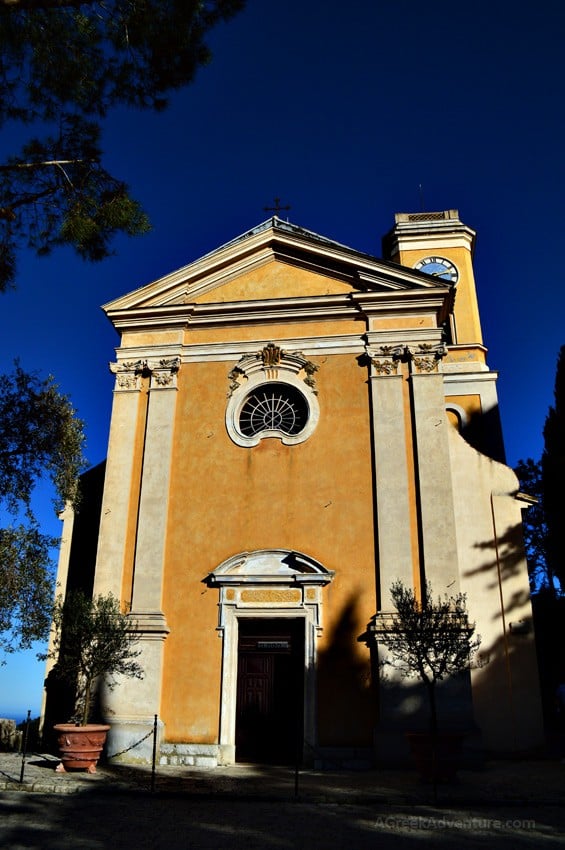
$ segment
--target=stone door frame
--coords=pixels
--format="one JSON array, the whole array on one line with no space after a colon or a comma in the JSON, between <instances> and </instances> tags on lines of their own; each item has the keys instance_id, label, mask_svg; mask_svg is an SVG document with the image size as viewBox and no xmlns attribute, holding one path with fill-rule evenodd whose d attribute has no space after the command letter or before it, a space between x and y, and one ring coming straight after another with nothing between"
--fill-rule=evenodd
<instances>
[{"instance_id":1,"label":"stone door frame","mask_svg":"<svg viewBox=\"0 0 565 850\"><path fill-rule=\"evenodd\" d=\"M233 764L236 757L235 746L239 618L267 619L304 618L304 753L317 746L316 705L317 697L316 690L317 636L322 630L322 588L332 581L335 574L310 557L292 550L272 549L241 553L228 559L207 576L206 582L211 586L217 586L220 592L218 630L223 638L220 710L219 759L220 764Z\"/></svg>"}]
</instances>

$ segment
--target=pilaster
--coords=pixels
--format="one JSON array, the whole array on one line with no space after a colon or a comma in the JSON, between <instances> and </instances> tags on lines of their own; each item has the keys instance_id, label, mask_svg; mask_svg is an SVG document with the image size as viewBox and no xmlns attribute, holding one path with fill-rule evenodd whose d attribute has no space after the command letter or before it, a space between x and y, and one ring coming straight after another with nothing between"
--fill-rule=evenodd
<instances>
[{"instance_id":1,"label":"pilaster","mask_svg":"<svg viewBox=\"0 0 565 850\"><path fill-rule=\"evenodd\" d=\"M101 515L94 588L94 594L113 593L117 598L121 598L122 575L123 571L133 477L136 431L139 408L143 362L110 363L110 370L116 375Z\"/></svg>"},{"instance_id":2,"label":"pilaster","mask_svg":"<svg viewBox=\"0 0 565 850\"><path fill-rule=\"evenodd\" d=\"M180 358L143 361L143 373L149 375L150 384L145 427L141 485L139 499L133 578L131 617L139 637L139 663L144 672L143 680L129 680L127 686L106 694L106 706L112 718L112 746L119 746L130 737L143 731L160 711L164 642L169 631L162 607L162 592L165 564L166 538L173 436L177 391L177 374L180 363Z\"/></svg>"},{"instance_id":3,"label":"pilaster","mask_svg":"<svg viewBox=\"0 0 565 850\"><path fill-rule=\"evenodd\" d=\"M459 573L456 540L456 530L448 434L449 423L446 415L443 375L440 370L441 361L447 352L443 345L426 345L410 350L412 409L415 446L416 478L419 499L422 578L430 581L435 592L442 593L449 587L449 593L455 593L459 588Z\"/></svg>"},{"instance_id":4,"label":"pilaster","mask_svg":"<svg viewBox=\"0 0 565 850\"><path fill-rule=\"evenodd\" d=\"M147 415L135 558L132 603L132 613L137 614L161 611L161 604L169 496L170 472L177 390L177 374L180 362L177 357L154 362L147 361L146 367L150 374L150 385Z\"/></svg>"},{"instance_id":5,"label":"pilaster","mask_svg":"<svg viewBox=\"0 0 565 850\"><path fill-rule=\"evenodd\" d=\"M369 360L374 471L374 487L376 498L379 581L378 610L391 609L390 588L393 582L399 579L408 586L412 586L412 545L409 477L407 459L404 398L403 388L404 380L400 365L403 352L402 347L382 346L368 344L367 355Z\"/></svg>"}]
</instances>

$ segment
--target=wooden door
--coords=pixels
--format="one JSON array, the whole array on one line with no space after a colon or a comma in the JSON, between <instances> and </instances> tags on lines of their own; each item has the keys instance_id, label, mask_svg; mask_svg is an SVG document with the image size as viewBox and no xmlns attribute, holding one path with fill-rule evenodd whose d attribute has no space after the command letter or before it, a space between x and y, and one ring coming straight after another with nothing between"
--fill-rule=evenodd
<instances>
[{"instance_id":1,"label":"wooden door","mask_svg":"<svg viewBox=\"0 0 565 850\"><path fill-rule=\"evenodd\" d=\"M293 763L301 750L303 730L304 632L302 620L242 621L240 626L238 661L236 724L236 757L238 761L250 761L258 763Z\"/></svg>"}]
</instances>

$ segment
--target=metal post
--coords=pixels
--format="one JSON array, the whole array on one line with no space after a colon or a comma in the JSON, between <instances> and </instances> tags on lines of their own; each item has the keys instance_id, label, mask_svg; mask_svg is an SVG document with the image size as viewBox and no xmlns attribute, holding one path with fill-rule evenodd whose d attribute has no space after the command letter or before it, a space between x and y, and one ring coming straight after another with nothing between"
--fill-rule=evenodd
<instances>
[{"instance_id":1,"label":"metal post","mask_svg":"<svg viewBox=\"0 0 565 850\"><path fill-rule=\"evenodd\" d=\"M23 783L24 777L25 765L25 761L27 750L28 737L30 721L31 710L27 710L27 716L24 731L24 735L22 745L22 760L20 776L20 783Z\"/></svg>"},{"instance_id":2,"label":"metal post","mask_svg":"<svg viewBox=\"0 0 565 850\"><path fill-rule=\"evenodd\" d=\"M154 792L155 788L156 761L157 737L157 732L158 716L156 713L154 716L153 741L152 768L151 781L151 792Z\"/></svg>"},{"instance_id":3,"label":"metal post","mask_svg":"<svg viewBox=\"0 0 565 850\"><path fill-rule=\"evenodd\" d=\"M296 799L299 795L299 773L300 765L303 755L303 743L301 734L302 730L300 719L297 711L297 715L295 718L295 761L294 784L294 795Z\"/></svg>"}]
</instances>

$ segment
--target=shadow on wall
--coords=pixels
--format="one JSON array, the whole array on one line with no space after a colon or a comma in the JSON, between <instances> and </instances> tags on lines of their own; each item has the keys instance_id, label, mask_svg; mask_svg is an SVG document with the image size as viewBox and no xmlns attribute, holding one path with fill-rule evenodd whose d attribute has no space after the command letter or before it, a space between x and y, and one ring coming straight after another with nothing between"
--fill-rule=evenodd
<instances>
[{"instance_id":1,"label":"shadow on wall","mask_svg":"<svg viewBox=\"0 0 565 850\"><path fill-rule=\"evenodd\" d=\"M479 412L470 415L465 423L460 420L457 413L453 411L458 420L457 428L459 432L469 445L481 453L501 463L505 463L505 451L503 441L499 410L498 405L485 412Z\"/></svg>"},{"instance_id":2,"label":"shadow on wall","mask_svg":"<svg viewBox=\"0 0 565 850\"><path fill-rule=\"evenodd\" d=\"M529 586L523 583L521 587L508 596L504 590L505 583L515 577L523 576L525 561L522 526L521 522L509 529L495 540L491 540L475 544L475 548L485 554L485 560L481 565L464 573L465 577L470 578L480 575L491 576L484 588L490 591L503 593L505 612L506 617L511 619L513 612L524 610L523 606L528 605L530 598Z\"/></svg>"},{"instance_id":3,"label":"shadow on wall","mask_svg":"<svg viewBox=\"0 0 565 850\"><path fill-rule=\"evenodd\" d=\"M482 646L482 653L491 659L504 658L504 669L500 671L508 683L506 700L509 720L516 725L508 701L508 693L528 690L533 677L539 678L546 735L551 738L560 725L556 710L556 689L565 679L565 598L559 598L553 592L545 590L532 594L524 587L509 594L505 593L505 583L522 574L524 561L522 527L519 523L496 541L485 542L476 546L489 556L481 566L465 574L470 577L482 574L488 577L487 590L503 595L505 607L504 618L498 613L492 618L500 621L500 637L489 646ZM533 652L524 652L525 647L534 643L537 661L537 672L533 661ZM489 664L484 670L485 688L489 688L488 673ZM530 600L532 613L522 617L525 605L529 611Z\"/></svg>"},{"instance_id":4,"label":"shadow on wall","mask_svg":"<svg viewBox=\"0 0 565 850\"><path fill-rule=\"evenodd\" d=\"M468 746L474 749L484 747L487 751L513 753L536 750L543 745L538 687L538 669L528 586L524 581L516 582L517 577L523 578L524 560L521 524L517 524L498 540L475 544L481 555L480 565L463 573L467 579L479 578L488 610L473 609L472 596L469 602L469 619L481 621L487 633L472 664L473 669L438 685L438 720L440 729L466 731ZM429 705L423 685L412 679L403 679L386 665L374 671L379 681L379 723L377 727L377 758L394 761L396 753L402 748L402 732L426 729L429 723ZM381 657L386 660L388 654L384 650Z\"/></svg>"},{"instance_id":5,"label":"shadow on wall","mask_svg":"<svg viewBox=\"0 0 565 850\"><path fill-rule=\"evenodd\" d=\"M106 463L104 461L83 474L80 479L80 503L75 515L69 561L69 566L66 587L60 587L56 591L65 594L72 590L81 590L87 595L92 595L93 590L100 518ZM47 695L43 732L43 746L51 751L56 751L56 737L51 730L54 724L69 721L74 711L75 695L72 688L57 676L56 665L51 671L45 683Z\"/></svg>"},{"instance_id":6,"label":"shadow on wall","mask_svg":"<svg viewBox=\"0 0 565 850\"><path fill-rule=\"evenodd\" d=\"M320 747L373 747L373 733L376 715L376 691L373 681L369 653L361 648L358 641L361 620L356 595L351 595L334 626L328 631L324 649L318 654L318 743Z\"/></svg>"},{"instance_id":7,"label":"shadow on wall","mask_svg":"<svg viewBox=\"0 0 565 850\"><path fill-rule=\"evenodd\" d=\"M474 674L474 699L479 717L489 714L490 737L486 739L487 748L518 752L526 751L542 746L538 686L544 692L544 679L548 676L544 666L546 659L537 656L535 630L543 631L545 624L541 621L534 625L528 585L522 580L514 589L510 590L515 579L523 577L524 555L522 525L518 522L497 539L475 544L484 556L481 566L465 571L465 578L484 577L484 588L496 601L491 618L496 627L494 638L487 643L483 640L479 654L480 665Z\"/></svg>"},{"instance_id":8,"label":"shadow on wall","mask_svg":"<svg viewBox=\"0 0 565 850\"><path fill-rule=\"evenodd\" d=\"M376 758L379 766L405 764L409 759L409 751L406 733L428 733L431 728L432 719L430 695L426 686L414 671L408 675L408 669L402 670L399 661L378 639L379 635L372 620L367 630L359 639L367 643L372 649L374 661L375 680L378 684L379 698L378 714L375 735ZM467 739L475 739L477 730L473 715L470 674L468 669L439 682L435 688L435 700L439 732L461 734Z\"/></svg>"}]
</instances>

